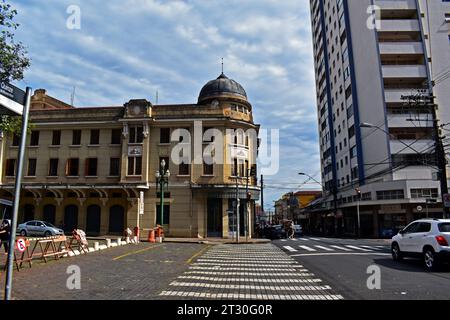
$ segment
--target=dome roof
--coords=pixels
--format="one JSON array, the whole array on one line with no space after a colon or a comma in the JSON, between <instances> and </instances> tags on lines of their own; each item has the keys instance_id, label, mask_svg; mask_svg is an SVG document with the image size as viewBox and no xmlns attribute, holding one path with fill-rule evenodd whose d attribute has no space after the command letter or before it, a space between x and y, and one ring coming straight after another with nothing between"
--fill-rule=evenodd
<instances>
[{"instance_id":1,"label":"dome roof","mask_svg":"<svg viewBox=\"0 0 450 320\"><path fill-rule=\"evenodd\" d=\"M222 96L233 96L247 101L247 95L244 89L240 84L233 80L228 78L223 72L217 79L209 81L206 85L204 85L199 94L198 103L203 102L211 98L216 98Z\"/></svg>"}]
</instances>

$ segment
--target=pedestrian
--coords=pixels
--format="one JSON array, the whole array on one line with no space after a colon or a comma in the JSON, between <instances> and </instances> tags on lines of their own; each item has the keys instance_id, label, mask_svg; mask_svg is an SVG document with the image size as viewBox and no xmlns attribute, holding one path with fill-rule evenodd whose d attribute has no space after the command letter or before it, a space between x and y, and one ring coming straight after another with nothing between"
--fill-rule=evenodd
<instances>
[{"instance_id":1,"label":"pedestrian","mask_svg":"<svg viewBox=\"0 0 450 320\"><path fill-rule=\"evenodd\" d=\"M9 242L11 234L11 226L8 220L4 220L0 228L0 237L1 243L4 247L5 251L5 254L7 254L9 249Z\"/></svg>"}]
</instances>

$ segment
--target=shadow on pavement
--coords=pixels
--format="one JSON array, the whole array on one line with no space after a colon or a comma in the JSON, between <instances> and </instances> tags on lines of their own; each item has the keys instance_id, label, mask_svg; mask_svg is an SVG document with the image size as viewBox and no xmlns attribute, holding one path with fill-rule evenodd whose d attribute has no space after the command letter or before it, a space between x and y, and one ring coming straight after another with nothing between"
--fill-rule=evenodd
<instances>
[{"instance_id":1,"label":"shadow on pavement","mask_svg":"<svg viewBox=\"0 0 450 320\"><path fill-rule=\"evenodd\" d=\"M392 258L378 258L373 261L378 265L388 268L397 270L418 273L429 273L425 268L422 261L418 259L410 259L406 258L400 262L393 261ZM441 266L440 270L432 272L435 273L446 273L446 274L450 272L450 264L446 264Z\"/></svg>"}]
</instances>

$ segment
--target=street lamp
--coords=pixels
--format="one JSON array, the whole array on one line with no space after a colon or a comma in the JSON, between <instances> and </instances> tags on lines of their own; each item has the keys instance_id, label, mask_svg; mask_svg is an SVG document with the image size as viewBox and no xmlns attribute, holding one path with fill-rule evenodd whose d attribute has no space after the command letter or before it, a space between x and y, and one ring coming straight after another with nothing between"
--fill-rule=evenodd
<instances>
[{"instance_id":1,"label":"street lamp","mask_svg":"<svg viewBox=\"0 0 450 320\"><path fill-rule=\"evenodd\" d=\"M160 216L161 228L163 224L164 206L164 190L168 188L170 173L171 172L167 169L166 171L166 163L164 159L163 159L160 164L160 168L158 172L157 170L155 174L156 179L156 183L157 189L159 186L160 200Z\"/></svg>"}]
</instances>

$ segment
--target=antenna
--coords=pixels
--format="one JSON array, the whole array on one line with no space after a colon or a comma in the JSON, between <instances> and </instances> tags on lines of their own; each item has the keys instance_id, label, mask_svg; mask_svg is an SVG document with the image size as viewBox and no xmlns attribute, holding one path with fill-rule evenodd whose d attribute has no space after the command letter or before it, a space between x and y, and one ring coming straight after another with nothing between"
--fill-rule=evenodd
<instances>
[{"instance_id":1,"label":"antenna","mask_svg":"<svg viewBox=\"0 0 450 320\"><path fill-rule=\"evenodd\" d=\"M223 56L221 59L221 62L222 74L224 73L224 67Z\"/></svg>"},{"instance_id":2,"label":"antenna","mask_svg":"<svg viewBox=\"0 0 450 320\"><path fill-rule=\"evenodd\" d=\"M74 107L74 100L75 96L76 86L73 86L73 92L72 90L70 101L72 102L70 103L72 107L73 105Z\"/></svg>"},{"instance_id":3,"label":"antenna","mask_svg":"<svg viewBox=\"0 0 450 320\"><path fill-rule=\"evenodd\" d=\"M157 106L158 102L158 90L156 90L156 103L155 103Z\"/></svg>"}]
</instances>

